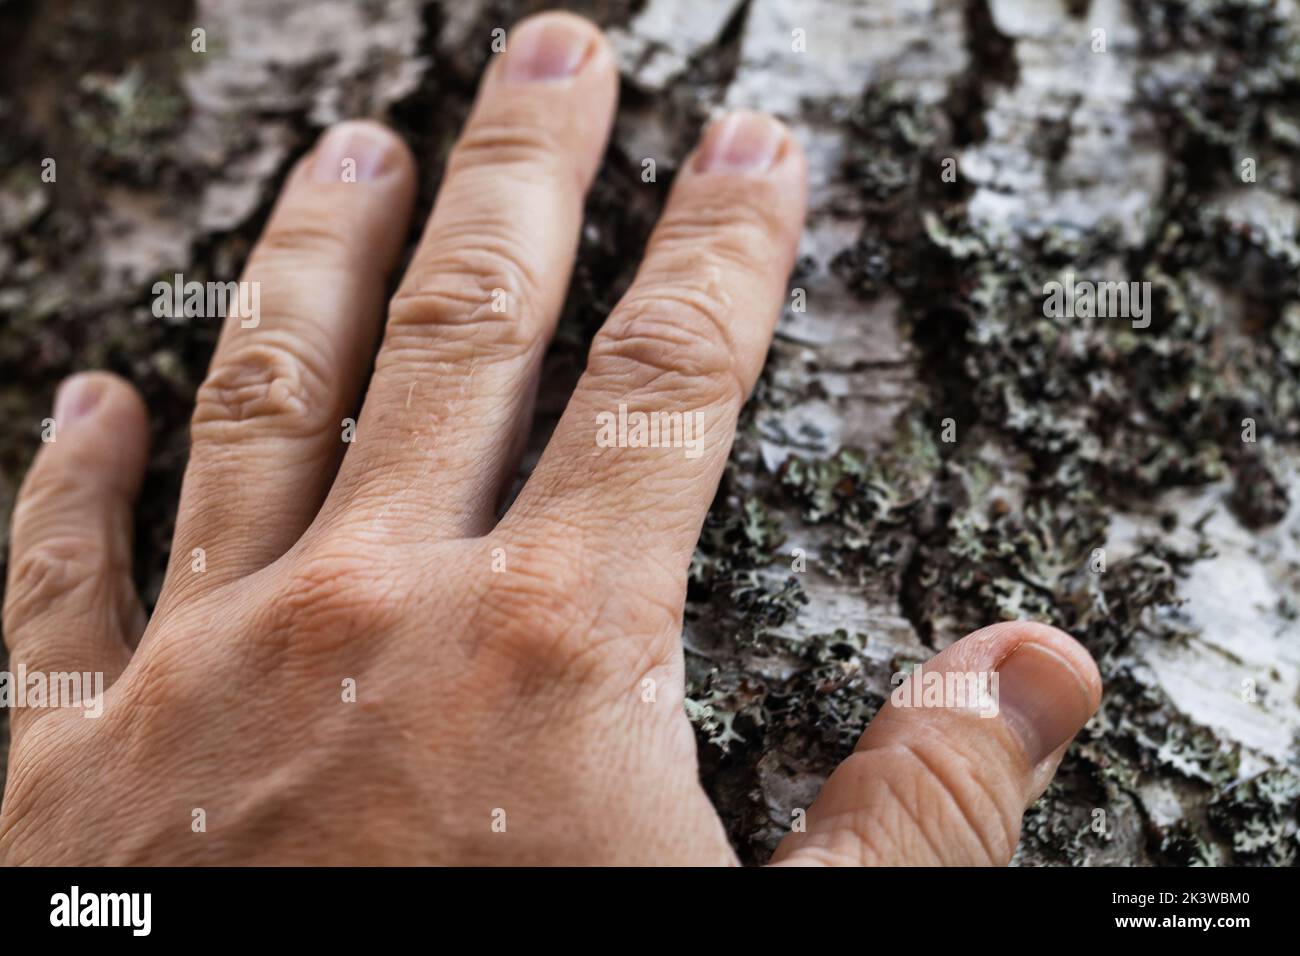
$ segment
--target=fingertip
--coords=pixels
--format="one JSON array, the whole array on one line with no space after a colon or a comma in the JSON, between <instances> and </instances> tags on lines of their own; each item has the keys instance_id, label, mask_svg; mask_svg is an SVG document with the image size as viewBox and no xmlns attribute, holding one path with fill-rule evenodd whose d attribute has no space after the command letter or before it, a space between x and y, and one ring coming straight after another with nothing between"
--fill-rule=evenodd
<instances>
[{"instance_id":1,"label":"fingertip","mask_svg":"<svg viewBox=\"0 0 1300 956\"><path fill-rule=\"evenodd\" d=\"M91 417L108 416L128 425L147 426L147 411L144 401L131 383L112 372L95 370L73 374L62 381L56 391L54 416L57 421L66 427Z\"/></svg>"},{"instance_id":2,"label":"fingertip","mask_svg":"<svg viewBox=\"0 0 1300 956\"><path fill-rule=\"evenodd\" d=\"M798 141L786 125L770 114L749 110L736 110L720 116L705 128L689 165L696 173L751 174L771 174L788 170L806 170L806 158Z\"/></svg>"},{"instance_id":3,"label":"fingertip","mask_svg":"<svg viewBox=\"0 0 1300 956\"><path fill-rule=\"evenodd\" d=\"M391 180L414 184L417 166L413 153L402 137L384 124L372 119L362 118L341 121L323 129L311 151L300 162L301 176L312 183L361 183Z\"/></svg>"},{"instance_id":4,"label":"fingertip","mask_svg":"<svg viewBox=\"0 0 1300 956\"><path fill-rule=\"evenodd\" d=\"M417 164L410 148L401 136L382 123L371 119L349 119L323 129L312 148L298 160L285 181L266 228L250 258L247 279L256 282L270 281L280 288L294 288L293 276L328 267L382 281L400 258L417 189Z\"/></svg>"},{"instance_id":5,"label":"fingertip","mask_svg":"<svg viewBox=\"0 0 1300 956\"><path fill-rule=\"evenodd\" d=\"M584 75L604 75L611 78L616 72L616 62L612 48L600 27L582 16L566 11L544 11L525 17L509 31L503 53L500 76L508 82L533 83L565 82Z\"/></svg>"},{"instance_id":6,"label":"fingertip","mask_svg":"<svg viewBox=\"0 0 1300 956\"><path fill-rule=\"evenodd\" d=\"M1005 723L1009 725L1022 745L1030 766L1036 766L1055 756L1070 742L1096 711L1100 703L1101 681L1097 666L1088 651L1070 635L1050 625L1026 620L1000 623L970 636L978 654L991 664L998 678L998 704Z\"/></svg>"},{"instance_id":7,"label":"fingertip","mask_svg":"<svg viewBox=\"0 0 1300 956\"><path fill-rule=\"evenodd\" d=\"M1099 707L1102 681L1092 656L1077 640L1058 628L1038 622L1018 620L1002 622L976 631L957 641L922 665L925 675L954 675L988 687L992 706L980 703L980 716L996 716L998 720L965 721L962 706L912 709L914 695L903 694L903 707L887 706L864 734L862 746L877 745L917 720L926 725L938 720L956 735L959 725L969 745L978 746L978 738L1005 740L1005 755L1020 767L1035 790L1050 778L1049 770ZM990 737L987 731L996 726L1006 728Z\"/></svg>"},{"instance_id":8,"label":"fingertip","mask_svg":"<svg viewBox=\"0 0 1300 956\"><path fill-rule=\"evenodd\" d=\"M806 215L808 188L808 164L806 155L793 131L785 124L769 114L747 110L738 110L721 116L706 127L695 150L685 163L674 190L694 197L689 201L724 198L736 209L749 206L759 210L774 233L782 239L786 254L792 262Z\"/></svg>"},{"instance_id":9,"label":"fingertip","mask_svg":"<svg viewBox=\"0 0 1300 956\"><path fill-rule=\"evenodd\" d=\"M124 493L134 494L142 476L150 439L148 413L144 401L134 386L116 374L104 371L89 371L72 375L61 383L56 393L53 413L54 427L51 444L72 467L104 473L110 483L116 484Z\"/></svg>"},{"instance_id":10,"label":"fingertip","mask_svg":"<svg viewBox=\"0 0 1300 956\"><path fill-rule=\"evenodd\" d=\"M482 80L475 106L457 149L503 161L543 153L561 156L571 165L578 190L585 195L604 156L615 115L619 92L618 65L612 48L598 25L573 13L544 12L523 19L509 31L503 48L494 55Z\"/></svg>"}]
</instances>

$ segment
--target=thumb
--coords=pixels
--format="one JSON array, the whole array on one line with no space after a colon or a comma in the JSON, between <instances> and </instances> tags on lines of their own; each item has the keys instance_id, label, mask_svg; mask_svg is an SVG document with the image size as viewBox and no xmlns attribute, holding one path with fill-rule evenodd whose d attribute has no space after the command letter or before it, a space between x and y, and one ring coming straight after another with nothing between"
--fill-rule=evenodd
<instances>
[{"instance_id":1,"label":"thumb","mask_svg":"<svg viewBox=\"0 0 1300 956\"><path fill-rule=\"evenodd\" d=\"M1005 622L971 633L922 665L897 687L861 738L853 754L836 769L809 810L804 831L789 834L773 856L773 863L848 865L1006 865L1016 849L1023 812L1047 787L1070 741L1100 705L1100 676L1088 652L1068 635L1052 627L1029 622Z\"/></svg>"}]
</instances>

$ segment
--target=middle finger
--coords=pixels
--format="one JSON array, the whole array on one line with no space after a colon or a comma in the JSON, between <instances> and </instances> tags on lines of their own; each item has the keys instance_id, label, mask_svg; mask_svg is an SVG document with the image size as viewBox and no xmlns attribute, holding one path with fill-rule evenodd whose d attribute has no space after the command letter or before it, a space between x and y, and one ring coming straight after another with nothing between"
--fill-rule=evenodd
<instances>
[{"instance_id":1,"label":"middle finger","mask_svg":"<svg viewBox=\"0 0 1300 956\"><path fill-rule=\"evenodd\" d=\"M518 433L527 426L540 362L563 302L579 238L585 196L603 154L617 98L617 72L613 55L597 28L573 14L546 14L524 21L508 36L506 50L489 67L467 126L449 158L445 180L415 257L391 305L386 335L353 442L321 517L325 527L341 522L388 540L468 537L489 530L502 486L509 480Z\"/></svg>"}]
</instances>

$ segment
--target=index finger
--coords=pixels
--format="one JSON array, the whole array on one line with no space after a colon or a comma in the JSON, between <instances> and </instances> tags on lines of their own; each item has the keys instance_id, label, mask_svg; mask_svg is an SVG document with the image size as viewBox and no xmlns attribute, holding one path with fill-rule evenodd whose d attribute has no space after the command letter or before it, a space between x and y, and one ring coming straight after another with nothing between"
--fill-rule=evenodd
<instances>
[{"instance_id":1,"label":"index finger","mask_svg":"<svg viewBox=\"0 0 1300 956\"><path fill-rule=\"evenodd\" d=\"M593 342L586 371L538 466L498 530L503 534L542 533L572 539L576 531L603 567L659 567L682 579L731 447L738 414L761 370L792 268L806 205L806 160L784 125L762 114L736 113L714 124L679 174L664 214L651 237L638 275Z\"/></svg>"}]
</instances>

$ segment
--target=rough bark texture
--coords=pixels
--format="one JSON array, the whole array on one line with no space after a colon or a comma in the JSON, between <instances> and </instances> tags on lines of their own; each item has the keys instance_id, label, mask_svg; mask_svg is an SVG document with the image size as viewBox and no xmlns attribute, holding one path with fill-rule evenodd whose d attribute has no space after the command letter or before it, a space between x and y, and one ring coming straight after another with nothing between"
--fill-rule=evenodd
<instances>
[{"instance_id":1,"label":"rough bark texture","mask_svg":"<svg viewBox=\"0 0 1300 956\"><path fill-rule=\"evenodd\" d=\"M623 99L612 147L591 199L579 265L547 371L530 465L582 367L585 344L627 284L677 163L712 112L741 105L773 111L792 124L812 157L812 212L790 301L696 556L684 636L704 777L744 859L762 861L889 692L891 675L985 622L1015 616L1043 618L1076 634L1100 661L1106 701L1025 823L1018 863L1295 863L1300 697L1300 510L1291 505L1300 436L1300 163L1300 44L1291 0L892 0L631 0L571 4L610 28L624 67ZM423 161L425 210L497 29L539 5L485 0L211 0L190 4L0 0L0 330L0 510L6 517L60 375L82 367L112 367L141 386L155 416L155 448L139 520L139 584L152 601L165 565L192 398L218 331L210 321L154 319L149 288L157 278L234 279L286 170L324 124L353 115L381 116L405 133ZM1151 282L1150 322L1044 316L1045 284L1069 273L1081 279ZM43 158L57 160L57 185L40 181ZM206 30L207 53L191 51L193 28Z\"/></svg>"}]
</instances>

